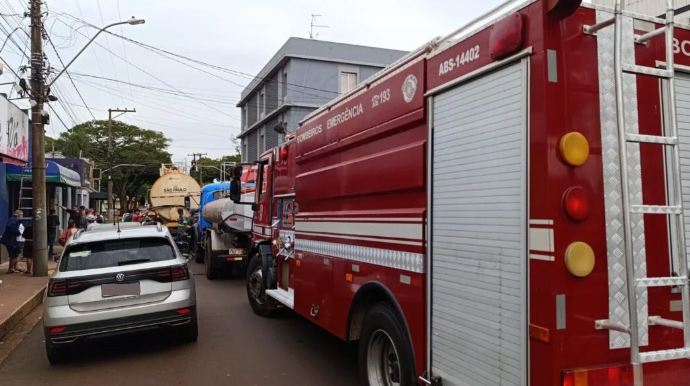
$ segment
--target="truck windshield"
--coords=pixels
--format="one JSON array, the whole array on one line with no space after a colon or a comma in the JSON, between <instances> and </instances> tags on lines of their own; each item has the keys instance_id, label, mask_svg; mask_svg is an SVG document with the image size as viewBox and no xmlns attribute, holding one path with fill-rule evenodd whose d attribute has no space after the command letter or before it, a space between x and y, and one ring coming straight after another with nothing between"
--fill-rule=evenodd
<instances>
[{"instance_id":1,"label":"truck windshield","mask_svg":"<svg viewBox=\"0 0 690 386\"><path fill-rule=\"evenodd\" d=\"M69 247L62 258L59 268L61 272L115 267L124 265L169 260L174 259L176 255L172 245L167 239L160 237L140 238L100 241L74 245Z\"/></svg>"}]
</instances>

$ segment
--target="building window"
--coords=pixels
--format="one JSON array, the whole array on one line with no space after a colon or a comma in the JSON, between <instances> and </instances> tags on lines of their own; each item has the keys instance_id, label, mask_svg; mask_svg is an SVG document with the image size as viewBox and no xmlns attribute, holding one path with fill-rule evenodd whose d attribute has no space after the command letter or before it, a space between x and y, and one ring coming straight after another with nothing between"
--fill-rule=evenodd
<instances>
[{"instance_id":1,"label":"building window","mask_svg":"<svg viewBox=\"0 0 690 386\"><path fill-rule=\"evenodd\" d=\"M287 91L288 81L287 72L283 72L282 77L282 100L283 102L287 102Z\"/></svg>"},{"instance_id":2,"label":"building window","mask_svg":"<svg viewBox=\"0 0 690 386\"><path fill-rule=\"evenodd\" d=\"M259 102L260 106L260 117L263 118L265 114L266 108L266 102L265 93L263 90L260 94Z\"/></svg>"},{"instance_id":3,"label":"building window","mask_svg":"<svg viewBox=\"0 0 690 386\"><path fill-rule=\"evenodd\" d=\"M341 72L340 77L340 91L341 95L350 91L356 87L357 83L357 73L353 72Z\"/></svg>"},{"instance_id":4,"label":"building window","mask_svg":"<svg viewBox=\"0 0 690 386\"><path fill-rule=\"evenodd\" d=\"M243 108L243 115L244 127L242 128L246 129L248 126L248 110L246 106L244 107Z\"/></svg>"},{"instance_id":5,"label":"building window","mask_svg":"<svg viewBox=\"0 0 690 386\"><path fill-rule=\"evenodd\" d=\"M264 152L266 147L265 138L265 127L263 127L259 129L259 135L257 138L257 157L258 157Z\"/></svg>"},{"instance_id":6,"label":"building window","mask_svg":"<svg viewBox=\"0 0 690 386\"><path fill-rule=\"evenodd\" d=\"M243 139L242 142L242 153L241 157L244 163L245 162L249 162L248 157L247 139Z\"/></svg>"}]
</instances>

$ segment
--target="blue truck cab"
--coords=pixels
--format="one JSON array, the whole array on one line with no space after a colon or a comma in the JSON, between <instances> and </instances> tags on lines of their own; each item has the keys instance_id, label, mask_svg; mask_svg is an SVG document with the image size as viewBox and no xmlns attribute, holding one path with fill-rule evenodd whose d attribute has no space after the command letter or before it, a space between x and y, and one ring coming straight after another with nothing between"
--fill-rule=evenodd
<instances>
[{"instance_id":1,"label":"blue truck cab","mask_svg":"<svg viewBox=\"0 0 690 386\"><path fill-rule=\"evenodd\" d=\"M203 209L205 205L218 199L222 198L224 193L229 193L230 187L230 182L216 182L203 186L201 192L198 215L198 219L193 226L193 235L192 246L195 253L195 261L199 263L204 263L204 254L203 245L205 245L206 229L213 225L203 218Z\"/></svg>"}]
</instances>

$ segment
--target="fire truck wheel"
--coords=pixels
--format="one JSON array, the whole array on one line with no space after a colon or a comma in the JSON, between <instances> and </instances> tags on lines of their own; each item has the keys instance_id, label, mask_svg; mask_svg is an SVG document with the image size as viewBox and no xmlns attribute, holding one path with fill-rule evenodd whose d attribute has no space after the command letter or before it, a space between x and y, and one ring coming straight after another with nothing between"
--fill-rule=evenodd
<instances>
[{"instance_id":1,"label":"fire truck wheel","mask_svg":"<svg viewBox=\"0 0 690 386\"><path fill-rule=\"evenodd\" d=\"M248 267L246 285L248 300L255 314L256 314L267 318L276 307L275 301L266 295L265 290L265 284L262 274L262 258L257 254L251 260Z\"/></svg>"},{"instance_id":2,"label":"fire truck wheel","mask_svg":"<svg viewBox=\"0 0 690 386\"><path fill-rule=\"evenodd\" d=\"M362 327L359 346L359 365L360 381L363 386L409 386L416 385L414 371L414 361L406 329L397 314L388 303L377 303L368 312Z\"/></svg>"}]
</instances>

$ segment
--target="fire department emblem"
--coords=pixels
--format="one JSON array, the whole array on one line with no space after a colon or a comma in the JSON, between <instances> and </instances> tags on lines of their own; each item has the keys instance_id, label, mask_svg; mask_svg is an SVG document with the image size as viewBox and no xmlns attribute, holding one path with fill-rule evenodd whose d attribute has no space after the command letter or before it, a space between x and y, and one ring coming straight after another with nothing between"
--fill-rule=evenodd
<instances>
[{"instance_id":1,"label":"fire department emblem","mask_svg":"<svg viewBox=\"0 0 690 386\"><path fill-rule=\"evenodd\" d=\"M405 102L410 103L413 99L416 92L418 82L416 77L410 73L406 78L403 84L402 89L403 95Z\"/></svg>"}]
</instances>

